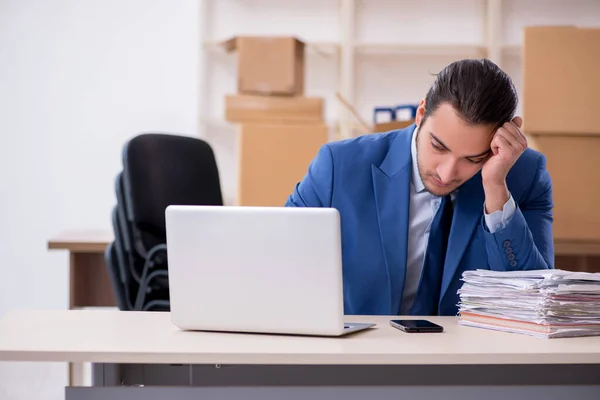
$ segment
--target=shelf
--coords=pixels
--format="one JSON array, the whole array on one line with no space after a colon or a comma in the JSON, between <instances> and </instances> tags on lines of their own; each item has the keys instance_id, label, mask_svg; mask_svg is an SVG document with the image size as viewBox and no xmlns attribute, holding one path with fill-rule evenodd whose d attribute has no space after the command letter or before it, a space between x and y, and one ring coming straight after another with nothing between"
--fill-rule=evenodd
<instances>
[{"instance_id":1,"label":"shelf","mask_svg":"<svg viewBox=\"0 0 600 400\"><path fill-rule=\"evenodd\" d=\"M414 44L392 43L360 43L354 45L354 49L357 54L376 55L447 55L468 56L485 57L487 53L487 48L482 45L438 44ZM308 54L314 54L327 57L338 56L340 49L339 43L332 42L306 42L306 49ZM208 41L203 44L204 50L226 54L221 41ZM520 46L507 46L506 49L510 51L520 52Z\"/></svg>"},{"instance_id":2,"label":"shelf","mask_svg":"<svg viewBox=\"0 0 600 400\"><path fill-rule=\"evenodd\" d=\"M338 56L340 49L340 44L333 42L309 42L305 45L309 53L312 53L325 56Z\"/></svg>"},{"instance_id":3,"label":"shelf","mask_svg":"<svg viewBox=\"0 0 600 400\"><path fill-rule=\"evenodd\" d=\"M358 54L375 55L444 55L473 56L482 57L486 55L487 51L485 46L479 45L445 44L441 43L437 44L418 44L396 43L359 43L354 45L354 49Z\"/></svg>"},{"instance_id":4,"label":"shelf","mask_svg":"<svg viewBox=\"0 0 600 400\"><path fill-rule=\"evenodd\" d=\"M338 56L340 46L339 43L333 42L306 42L306 49L308 54L314 54L323 56L327 57ZM203 46L204 50L214 52L218 52L226 54L226 52L222 45L223 41L218 41L204 41Z\"/></svg>"}]
</instances>

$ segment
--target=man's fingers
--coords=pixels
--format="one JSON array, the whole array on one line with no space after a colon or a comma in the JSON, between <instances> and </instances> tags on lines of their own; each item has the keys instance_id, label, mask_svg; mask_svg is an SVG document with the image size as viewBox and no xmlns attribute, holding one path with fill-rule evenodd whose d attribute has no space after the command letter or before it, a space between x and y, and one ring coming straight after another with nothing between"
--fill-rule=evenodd
<instances>
[{"instance_id":1,"label":"man's fingers","mask_svg":"<svg viewBox=\"0 0 600 400\"><path fill-rule=\"evenodd\" d=\"M494 138L491 143L490 146L491 150L493 155L497 155L498 153L498 148L500 146L496 143L496 139Z\"/></svg>"},{"instance_id":2,"label":"man's fingers","mask_svg":"<svg viewBox=\"0 0 600 400\"><path fill-rule=\"evenodd\" d=\"M509 154L515 154L519 155L526 149L526 145L517 140L515 140L513 134L508 132L507 130L502 129L497 132L492 142L492 150L495 155L502 151Z\"/></svg>"},{"instance_id":3,"label":"man's fingers","mask_svg":"<svg viewBox=\"0 0 600 400\"><path fill-rule=\"evenodd\" d=\"M507 131L514 139L518 139L519 135L519 128L512 122L507 122L498 130L501 131L503 130Z\"/></svg>"},{"instance_id":4,"label":"man's fingers","mask_svg":"<svg viewBox=\"0 0 600 400\"><path fill-rule=\"evenodd\" d=\"M509 136L509 134L504 131L498 133L497 134L494 139L498 147L513 147L513 145L507 136Z\"/></svg>"},{"instance_id":5,"label":"man's fingers","mask_svg":"<svg viewBox=\"0 0 600 400\"><path fill-rule=\"evenodd\" d=\"M516 141L524 148L528 147L527 140L518 127L511 122L506 122L497 132L497 134L504 134L506 139L510 142Z\"/></svg>"},{"instance_id":6,"label":"man's fingers","mask_svg":"<svg viewBox=\"0 0 600 400\"><path fill-rule=\"evenodd\" d=\"M523 133L520 130L520 129L513 125L509 131L510 133L517 142L524 148L526 148L528 144L527 145L527 140Z\"/></svg>"},{"instance_id":7,"label":"man's fingers","mask_svg":"<svg viewBox=\"0 0 600 400\"><path fill-rule=\"evenodd\" d=\"M522 127L523 121L522 117L518 116L511 121L516 127L516 130L515 130L517 134L519 139L521 139L525 147L527 147L527 139L523 132L522 132L520 128Z\"/></svg>"},{"instance_id":8,"label":"man's fingers","mask_svg":"<svg viewBox=\"0 0 600 400\"><path fill-rule=\"evenodd\" d=\"M492 143L491 147L494 154L498 154L498 149L504 148L508 151L513 149L513 146L512 146L510 141L504 136L509 134L508 133L500 132L500 130L499 130L492 141Z\"/></svg>"}]
</instances>

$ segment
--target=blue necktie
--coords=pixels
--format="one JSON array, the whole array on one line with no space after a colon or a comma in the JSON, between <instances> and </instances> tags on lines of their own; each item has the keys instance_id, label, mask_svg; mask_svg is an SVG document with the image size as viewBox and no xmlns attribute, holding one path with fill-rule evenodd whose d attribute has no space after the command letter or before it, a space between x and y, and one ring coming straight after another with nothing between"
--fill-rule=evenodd
<instances>
[{"instance_id":1,"label":"blue necktie","mask_svg":"<svg viewBox=\"0 0 600 400\"><path fill-rule=\"evenodd\" d=\"M445 259L453 213L453 207L450 194L442 198L440 206L432 222L430 231L428 244L425 255L423 268L421 279L413 305L410 312L411 315L437 315L439 299Z\"/></svg>"}]
</instances>

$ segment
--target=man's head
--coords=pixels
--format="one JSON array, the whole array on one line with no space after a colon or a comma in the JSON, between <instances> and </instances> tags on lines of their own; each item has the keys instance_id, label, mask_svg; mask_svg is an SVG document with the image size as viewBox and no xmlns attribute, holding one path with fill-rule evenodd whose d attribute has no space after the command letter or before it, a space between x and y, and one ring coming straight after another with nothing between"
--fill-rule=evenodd
<instances>
[{"instance_id":1,"label":"man's head","mask_svg":"<svg viewBox=\"0 0 600 400\"><path fill-rule=\"evenodd\" d=\"M468 59L452 63L441 71L417 109L416 122L418 127L417 148L419 173L427 190L433 194L441 196L452 192L478 172L491 154L490 144L497 129L512 119L517 105L517 94L511 79L499 67L489 60L472 60Z\"/></svg>"}]
</instances>

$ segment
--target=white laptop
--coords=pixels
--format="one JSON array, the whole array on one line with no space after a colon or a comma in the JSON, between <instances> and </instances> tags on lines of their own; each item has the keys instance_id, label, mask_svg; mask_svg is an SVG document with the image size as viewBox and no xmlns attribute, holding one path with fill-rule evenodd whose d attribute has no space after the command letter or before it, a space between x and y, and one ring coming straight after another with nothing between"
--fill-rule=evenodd
<instances>
[{"instance_id":1,"label":"white laptop","mask_svg":"<svg viewBox=\"0 0 600 400\"><path fill-rule=\"evenodd\" d=\"M369 328L376 325L344 322L340 219L338 210L330 208L244 207L224 206L169 206L166 210L166 224L171 316L173 324L184 330L195 330L331 336L339 336Z\"/></svg>"}]
</instances>

